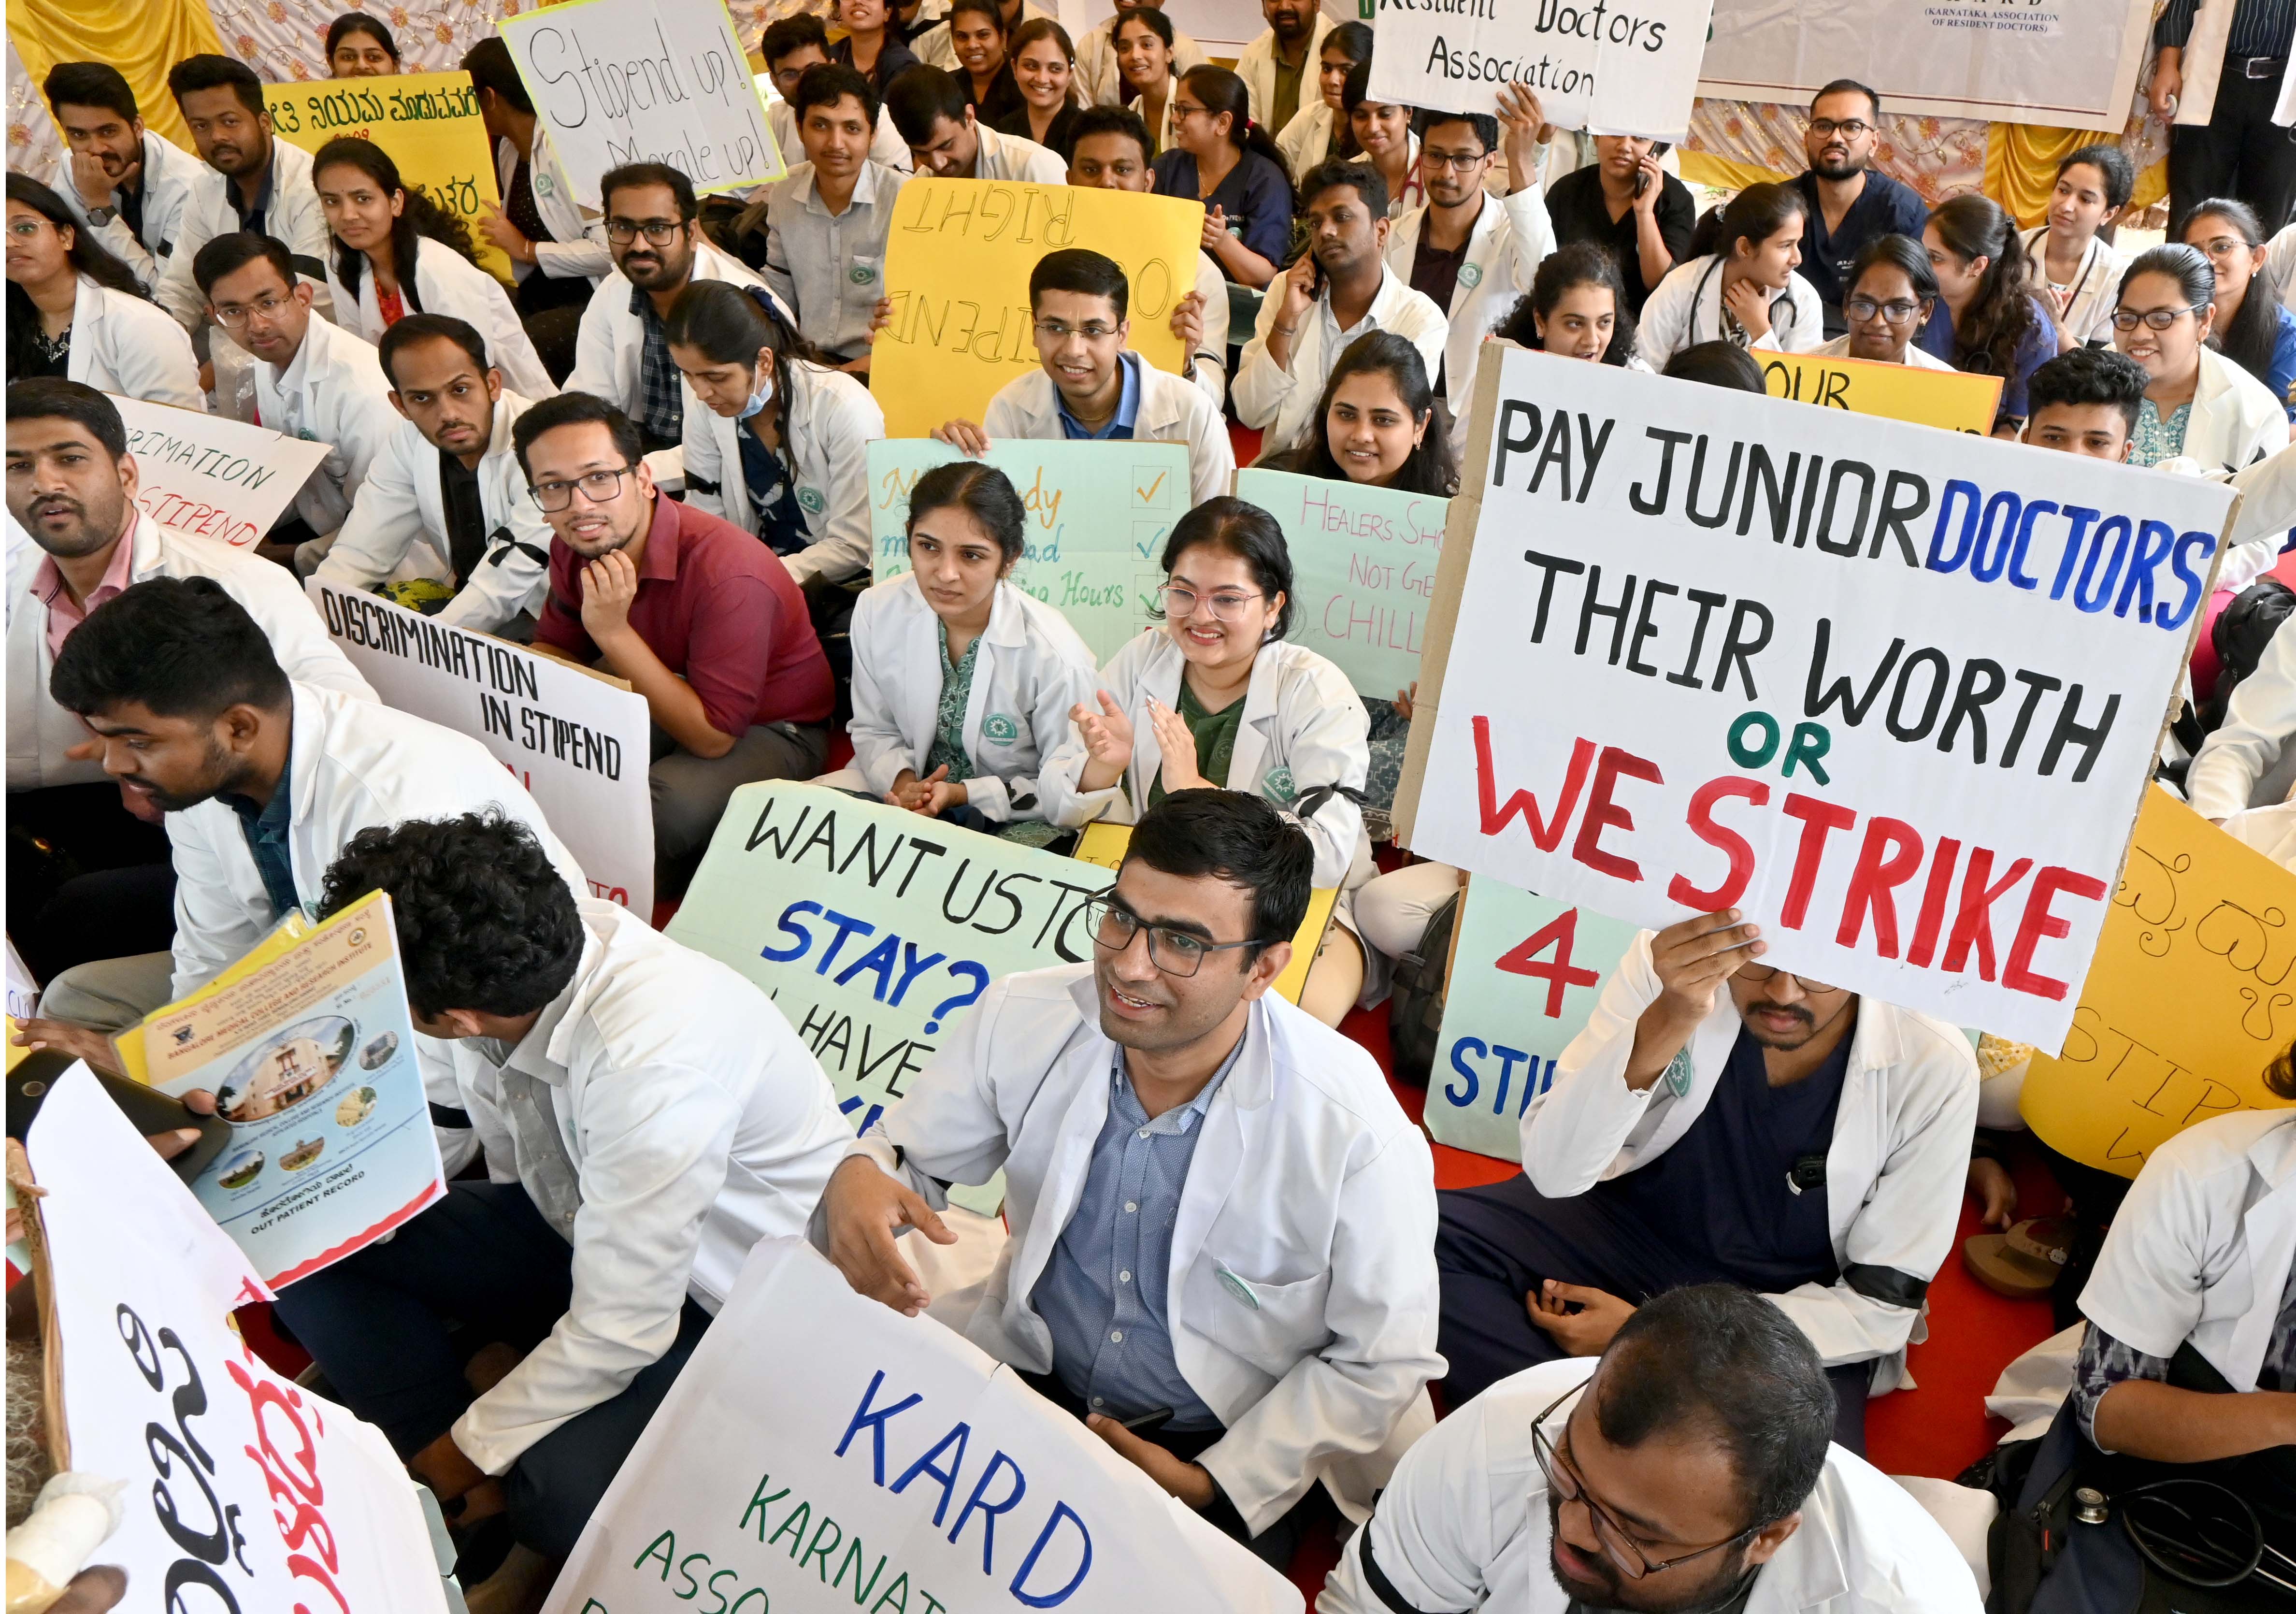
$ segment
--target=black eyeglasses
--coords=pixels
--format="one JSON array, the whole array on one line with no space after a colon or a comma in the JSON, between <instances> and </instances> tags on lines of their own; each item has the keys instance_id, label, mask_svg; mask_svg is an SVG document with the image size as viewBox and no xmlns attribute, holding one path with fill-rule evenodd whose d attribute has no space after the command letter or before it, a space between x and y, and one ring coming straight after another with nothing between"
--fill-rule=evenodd
<instances>
[{"instance_id":1,"label":"black eyeglasses","mask_svg":"<svg viewBox=\"0 0 2296 1614\"><path fill-rule=\"evenodd\" d=\"M1140 931L1147 931L1149 958L1159 970L1176 978L1190 978L1198 972L1206 954L1269 944L1252 939L1218 944L1196 934L1147 923L1118 902L1110 893L1087 900L1083 909L1096 946L1112 953L1123 953Z\"/></svg>"},{"instance_id":2,"label":"black eyeglasses","mask_svg":"<svg viewBox=\"0 0 2296 1614\"><path fill-rule=\"evenodd\" d=\"M1817 982L1807 977L1781 971L1772 967L1747 963L1741 965L1737 972L1741 978L1753 984L1763 985L1782 974L1796 983L1803 993L1811 996L1840 993L1843 988Z\"/></svg>"},{"instance_id":3,"label":"black eyeglasses","mask_svg":"<svg viewBox=\"0 0 2296 1614\"><path fill-rule=\"evenodd\" d=\"M2111 316L2111 322L2115 329L2125 332L2133 331L2140 322L2153 331L2164 332L2172 327L2183 315L2198 313L2200 305L2189 305L2172 308L2155 308L2140 312L2124 307L2117 308Z\"/></svg>"},{"instance_id":4,"label":"black eyeglasses","mask_svg":"<svg viewBox=\"0 0 2296 1614\"><path fill-rule=\"evenodd\" d=\"M625 466L618 469L593 471L572 480L553 480L529 485L538 508L546 512L556 512L570 507L574 489L578 487L589 503L595 504L610 502L618 497L621 480L637 467Z\"/></svg>"},{"instance_id":5,"label":"black eyeglasses","mask_svg":"<svg viewBox=\"0 0 2296 1614\"><path fill-rule=\"evenodd\" d=\"M1844 303L1844 310L1851 319L1863 323L1880 317L1893 325L1907 324L1921 312L1923 305L1920 300L1896 300L1880 302L1869 298L1854 297Z\"/></svg>"},{"instance_id":6,"label":"black eyeglasses","mask_svg":"<svg viewBox=\"0 0 2296 1614\"><path fill-rule=\"evenodd\" d=\"M667 245L682 233L685 227L684 221L649 221L642 224L623 219L611 219L605 226L610 243L628 246L641 233L649 243L659 247Z\"/></svg>"},{"instance_id":7,"label":"black eyeglasses","mask_svg":"<svg viewBox=\"0 0 2296 1614\"><path fill-rule=\"evenodd\" d=\"M1647 1552L1603 1505L1594 1500L1570 1463L1546 1438L1542 1426L1564 1402L1583 1392L1583 1384L1565 1392L1539 1414L1532 1428L1534 1454L1549 1492L1563 1503L1578 1503L1587 1508L1606 1556L1631 1580L1659 1573L1735 1544L1762 1527L1753 1524L1726 1539L1670 1559L1652 1561Z\"/></svg>"},{"instance_id":8,"label":"black eyeglasses","mask_svg":"<svg viewBox=\"0 0 2296 1614\"><path fill-rule=\"evenodd\" d=\"M1863 120L1857 119L1838 121L1814 118L1808 125L1809 132L1822 138L1828 138L1838 133L1844 140L1856 141L1872 130L1873 126Z\"/></svg>"}]
</instances>

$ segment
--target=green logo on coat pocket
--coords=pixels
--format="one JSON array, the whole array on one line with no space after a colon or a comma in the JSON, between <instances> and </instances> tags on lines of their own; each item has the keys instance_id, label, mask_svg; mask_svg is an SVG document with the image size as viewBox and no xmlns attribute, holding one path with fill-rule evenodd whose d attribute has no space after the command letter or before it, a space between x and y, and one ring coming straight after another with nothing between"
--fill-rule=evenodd
<instances>
[{"instance_id":1,"label":"green logo on coat pocket","mask_svg":"<svg viewBox=\"0 0 2296 1614\"><path fill-rule=\"evenodd\" d=\"M797 501L808 515L816 515L822 512L825 507L825 499L819 490L811 487L802 487L798 489Z\"/></svg>"},{"instance_id":2,"label":"green logo on coat pocket","mask_svg":"<svg viewBox=\"0 0 2296 1614\"><path fill-rule=\"evenodd\" d=\"M982 735L986 740L997 744L1011 744L1019 737L1020 728L1015 717L1004 713L991 713L984 717L981 729Z\"/></svg>"},{"instance_id":3,"label":"green logo on coat pocket","mask_svg":"<svg viewBox=\"0 0 2296 1614\"><path fill-rule=\"evenodd\" d=\"M1280 766L1265 775L1262 783L1263 791L1271 799L1280 803L1288 804L1297 798L1298 791L1292 771L1286 766Z\"/></svg>"}]
</instances>

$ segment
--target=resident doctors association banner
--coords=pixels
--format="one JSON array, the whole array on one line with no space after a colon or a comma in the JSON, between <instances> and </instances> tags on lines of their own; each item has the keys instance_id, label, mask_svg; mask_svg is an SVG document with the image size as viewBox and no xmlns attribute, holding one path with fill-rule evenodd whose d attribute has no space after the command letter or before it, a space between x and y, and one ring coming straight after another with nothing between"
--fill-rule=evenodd
<instances>
[{"instance_id":1,"label":"resident doctors association banner","mask_svg":"<svg viewBox=\"0 0 2296 1614\"><path fill-rule=\"evenodd\" d=\"M1494 113L1500 86L1517 83L1534 92L1547 119L1559 127L1680 141L1686 134L1708 29L1710 0L1377 0L1374 26L1379 42L1369 86L1372 99L1454 111Z\"/></svg>"}]
</instances>

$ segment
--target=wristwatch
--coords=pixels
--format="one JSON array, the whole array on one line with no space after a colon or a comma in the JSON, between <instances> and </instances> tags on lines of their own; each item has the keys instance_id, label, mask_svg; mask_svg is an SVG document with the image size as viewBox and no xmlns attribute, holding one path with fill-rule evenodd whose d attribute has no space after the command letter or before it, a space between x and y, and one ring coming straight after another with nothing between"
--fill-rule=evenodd
<instances>
[{"instance_id":1,"label":"wristwatch","mask_svg":"<svg viewBox=\"0 0 2296 1614\"><path fill-rule=\"evenodd\" d=\"M97 227L107 226L119 215L116 205L88 209L86 215L89 225Z\"/></svg>"}]
</instances>

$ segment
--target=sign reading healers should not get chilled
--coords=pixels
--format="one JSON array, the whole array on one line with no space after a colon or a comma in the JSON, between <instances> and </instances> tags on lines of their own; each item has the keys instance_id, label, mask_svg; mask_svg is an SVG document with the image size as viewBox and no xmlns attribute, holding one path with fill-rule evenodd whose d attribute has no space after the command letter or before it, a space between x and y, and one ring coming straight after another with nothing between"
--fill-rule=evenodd
<instances>
[{"instance_id":1,"label":"sign reading healers should not get chilled","mask_svg":"<svg viewBox=\"0 0 2296 1614\"><path fill-rule=\"evenodd\" d=\"M1505 348L1479 373L1468 485L1454 503L1423 662L1421 704L1398 807L1400 835L1417 852L1631 922L1660 927L1690 914L1736 906L1764 929L1769 964L2056 1051L2064 1039L2116 882L2176 679L2197 627L2234 497L2226 487L1833 410L1819 410Z\"/></svg>"}]
</instances>

